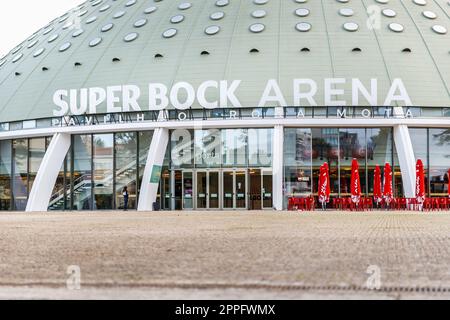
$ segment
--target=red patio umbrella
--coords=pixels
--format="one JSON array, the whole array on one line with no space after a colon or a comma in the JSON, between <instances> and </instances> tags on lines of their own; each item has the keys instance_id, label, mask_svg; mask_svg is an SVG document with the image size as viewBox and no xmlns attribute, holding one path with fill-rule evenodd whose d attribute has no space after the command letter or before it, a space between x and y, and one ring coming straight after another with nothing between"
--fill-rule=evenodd
<instances>
[{"instance_id":1,"label":"red patio umbrella","mask_svg":"<svg viewBox=\"0 0 450 320\"><path fill-rule=\"evenodd\" d=\"M393 200L392 175L392 171L391 167L389 163L385 163L384 174L383 193L383 198L384 198L387 204L388 204Z\"/></svg>"},{"instance_id":2,"label":"red patio umbrella","mask_svg":"<svg viewBox=\"0 0 450 320\"><path fill-rule=\"evenodd\" d=\"M448 180L448 195L450 199L450 170L449 168L447 176Z\"/></svg>"},{"instance_id":3,"label":"red patio umbrella","mask_svg":"<svg viewBox=\"0 0 450 320\"><path fill-rule=\"evenodd\" d=\"M418 203L422 204L425 200L425 185L424 168L423 163L421 159L418 159L416 165L416 199Z\"/></svg>"},{"instance_id":4,"label":"red patio umbrella","mask_svg":"<svg viewBox=\"0 0 450 320\"><path fill-rule=\"evenodd\" d=\"M330 186L330 174L328 164L326 161L324 164L324 168L326 175L326 201L329 202L330 200L330 195L331 191Z\"/></svg>"},{"instance_id":5,"label":"red patio umbrella","mask_svg":"<svg viewBox=\"0 0 450 320\"><path fill-rule=\"evenodd\" d=\"M319 182L318 187L318 201L322 204L322 208L324 208L325 203L329 202L330 188L329 183L329 179L328 164L324 163L320 168Z\"/></svg>"},{"instance_id":6,"label":"red patio umbrella","mask_svg":"<svg viewBox=\"0 0 450 320\"><path fill-rule=\"evenodd\" d=\"M352 164L351 171L352 169L351 176L351 198L353 202L357 204L360 202L361 194L361 186L359 172L359 166L356 158L352 160Z\"/></svg>"},{"instance_id":7,"label":"red patio umbrella","mask_svg":"<svg viewBox=\"0 0 450 320\"><path fill-rule=\"evenodd\" d=\"M373 197L376 204L379 204L382 200L382 196L381 177L381 171L379 165L376 165L374 173L374 180Z\"/></svg>"}]
</instances>

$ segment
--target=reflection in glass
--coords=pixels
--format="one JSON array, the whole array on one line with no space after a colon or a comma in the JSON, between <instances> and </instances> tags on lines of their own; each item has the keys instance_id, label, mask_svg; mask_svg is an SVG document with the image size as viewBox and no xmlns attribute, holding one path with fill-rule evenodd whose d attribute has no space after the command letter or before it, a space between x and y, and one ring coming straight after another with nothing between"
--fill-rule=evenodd
<instances>
[{"instance_id":1,"label":"reflection in glass","mask_svg":"<svg viewBox=\"0 0 450 320\"><path fill-rule=\"evenodd\" d=\"M29 190L31 190L33 184L45 153L46 149L46 138L33 138L29 140Z\"/></svg>"},{"instance_id":2,"label":"reflection in glass","mask_svg":"<svg viewBox=\"0 0 450 320\"><path fill-rule=\"evenodd\" d=\"M430 195L436 197L445 197L448 193L448 177L446 177L448 171L450 167L450 129L429 129L430 168L429 172L430 182Z\"/></svg>"},{"instance_id":3,"label":"reflection in glass","mask_svg":"<svg viewBox=\"0 0 450 320\"><path fill-rule=\"evenodd\" d=\"M0 211L7 210L11 210L11 182L12 156L11 152L12 152L11 140L2 140L0 143Z\"/></svg>"},{"instance_id":4,"label":"reflection in glass","mask_svg":"<svg viewBox=\"0 0 450 320\"><path fill-rule=\"evenodd\" d=\"M27 186L28 178L28 139L17 139L12 141L13 147L13 171L14 175L13 180L14 211L15 210L21 211L25 210L27 201L28 193L28 184Z\"/></svg>"},{"instance_id":5,"label":"reflection in glass","mask_svg":"<svg viewBox=\"0 0 450 320\"><path fill-rule=\"evenodd\" d=\"M97 134L93 136L93 172L94 194L94 210L111 209L113 208L113 183L114 179L113 164L114 149L113 134Z\"/></svg>"},{"instance_id":6,"label":"reflection in glass","mask_svg":"<svg viewBox=\"0 0 450 320\"><path fill-rule=\"evenodd\" d=\"M232 167L242 167L247 165L246 159L247 139L247 131L244 129L226 129L222 131L222 138L223 148L222 152L223 156L223 166Z\"/></svg>"},{"instance_id":7,"label":"reflection in glass","mask_svg":"<svg viewBox=\"0 0 450 320\"><path fill-rule=\"evenodd\" d=\"M183 172L183 209L193 209L193 173L191 172L187 171Z\"/></svg>"},{"instance_id":8,"label":"reflection in glass","mask_svg":"<svg viewBox=\"0 0 450 320\"><path fill-rule=\"evenodd\" d=\"M313 189L311 175L311 168L312 162L311 158L312 152L312 138L311 129L307 128L285 128L284 143L284 165L285 175L284 186L285 204L287 204L287 198L294 196L304 196L309 195L314 192Z\"/></svg>"},{"instance_id":9,"label":"reflection in glass","mask_svg":"<svg viewBox=\"0 0 450 320\"><path fill-rule=\"evenodd\" d=\"M360 129L340 129L339 132L340 139L339 144L341 150L340 169L340 196L350 196L351 190L350 184L351 180L351 169L352 159L357 159L359 166L359 172L361 184L361 191L363 196L366 191L366 176L365 172L366 152L366 145L365 128Z\"/></svg>"},{"instance_id":10,"label":"reflection in glass","mask_svg":"<svg viewBox=\"0 0 450 320\"><path fill-rule=\"evenodd\" d=\"M312 136L312 153L313 183L315 189L317 189L320 167L324 162L328 162L330 175L330 182L331 196L337 196L339 191L339 172L338 168L339 160L343 151L339 149L339 129L335 128L311 128Z\"/></svg>"},{"instance_id":11,"label":"reflection in glass","mask_svg":"<svg viewBox=\"0 0 450 320\"><path fill-rule=\"evenodd\" d=\"M92 135L75 135L73 138L73 170L72 185L73 203L72 210L88 210L92 209L91 200L91 192L92 184L91 180L92 170L91 162L92 150Z\"/></svg>"},{"instance_id":12,"label":"reflection in glass","mask_svg":"<svg viewBox=\"0 0 450 320\"><path fill-rule=\"evenodd\" d=\"M123 188L127 187L129 196L128 209L136 209L137 180L137 157L138 153L137 146L137 134L134 132L129 132L125 133L115 133L115 173L116 177L115 196L116 209L123 209L124 205Z\"/></svg>"},{"instance_id":13,"label":"reflection in glass","mask_svg":"<svg viewBox=\"0 0 450 320\"><path fill-rule=\"evenodd\" d=\"M195 130L195 161L196 167L219 167L221 164L221 146L222 142L221 139L220 130L216 129L211 129L207 130Z\"/></svg>"},{"instance_id":14,"label":"reflection in glass","mask_svg":"<svg viewBox=\"0 0 450 320\"><path fill-rule=\"evenodd\" d=\"M367 169L368 185L369 195L373 194L374 176L375 166L378 164L380 167L383 175L383 169L386 162L393 163L393 156L392 151L393 145L392 128L367 128L366 134L367 146Z\"/></svg>"}]
</instances>

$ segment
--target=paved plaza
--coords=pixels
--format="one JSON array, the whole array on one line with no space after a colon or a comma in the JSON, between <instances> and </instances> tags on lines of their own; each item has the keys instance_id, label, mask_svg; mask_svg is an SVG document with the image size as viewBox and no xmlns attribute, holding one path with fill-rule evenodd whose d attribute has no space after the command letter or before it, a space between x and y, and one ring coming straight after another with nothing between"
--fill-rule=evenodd
<instances>
[{"instance_id":1,"label":"paved plaza","mask_svg":"<svg viewBox=\"0 0 450 320\"><path fill-rule=\"evenodd\" d=\"M181 299L239 299L386 298L390 299L421 298L450 299L450 212L424 213L403 213L399 212L355 213L319 212L309 213L241 212L171 212L146 213L128 212L94 212L90 213L50 213L40 214L6 213L0 215L0 299L19 298L110 299ZM67 268L80 267L80 290L73 290Z\"/></svg>"}]
</instances>

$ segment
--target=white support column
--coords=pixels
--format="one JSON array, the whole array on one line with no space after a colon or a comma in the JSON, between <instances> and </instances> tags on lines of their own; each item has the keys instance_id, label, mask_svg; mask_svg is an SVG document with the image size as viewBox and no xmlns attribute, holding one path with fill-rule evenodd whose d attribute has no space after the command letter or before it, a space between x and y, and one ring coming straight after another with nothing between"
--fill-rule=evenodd
<instances>
[{"instance_id":1,"label":"white support column","mask_svg":"<svg viewBox=\"0 0 450 320\"><path fill-rule=\"evenodd\" d=\"M28 199L26 208L26 212L46 212L48 209L49 201L64 160L71 144L71 138L70 134L56 133L53 137L40 166Z\"/></svg>"},{"instance_id":2,"label":"white support column","mask_svg":"<svg viewBox=\"0 0 450 320\"><path fill-rule=\"evenodd\" d=\"M158 188L161 175L161 171L169 139L169 130L165 128L157 128L154 132L151 144L148 153L148 155L139 196L138 211L153 211L153 203L156 202Z\"/></svg>"},{"instance_id":3,"label":"white support column","mask_svg":"<svg viewBox=\"0 0 450 320\"><path fill-rule=\"evenodd\" d=\"M273 197L273 205L274 209L279 211L283 209L283 170L284 134L284 127L280 125L276 125L274 128L273 141L272 140L273 148L272 158L273 182L273 191L272 189Z\"/></svg>"},{"instance_id":4,"label":"white support column","mask_svg":"<svg viewBox=\"0 0 450 320\"><path fill-rule=\"evenodd\" d=\"M394 127L394 139L396 148L401 170L403 186L405 195L405 197L410 198L415 197L415 158L412 144L407 125L398 125Z\"/></svg>"}]
</instances>

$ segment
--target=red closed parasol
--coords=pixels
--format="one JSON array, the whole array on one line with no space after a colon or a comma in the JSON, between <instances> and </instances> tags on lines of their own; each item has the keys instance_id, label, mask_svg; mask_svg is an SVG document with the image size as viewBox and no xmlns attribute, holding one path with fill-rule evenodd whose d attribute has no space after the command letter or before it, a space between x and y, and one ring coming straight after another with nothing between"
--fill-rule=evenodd
<instances>
[{"instance_id":1,"label":"red closed parasol","mask_svg":"<svg viewBox=\"0 0 450 320\"><path fill-rule=\"evenodd\" d=\"M383 193L383 198L384 198L387 204L389 204L393 199L393 192L392 183L393 179L392 175L392 171L391 167L389 163L385 163L384 174Z\"/></svg>"},{"instance_id":2,"label":"red closed parasol","mask_svg":"<svg viewBox=\"0 0 450 320\"><path fill-rule=\"evenodd\" d=\"M373 195L374 201L377 205L378 204L382 201L382 197L381 178L381 171L379 165L376 165L374 173L374 182Z\"/></svg>"},{"instance_id":3,"label":"red closed parasol","mask_svg":"<svg viewBox=\"0 0 450 320\"><path fill-rule=\"evenodd\" d=\"M425 200L425 185L424 168L423 163L421 159L418 159L416 165L416 199L419 204L423 204Z\"/></svg>"},{"instance_id":4,"label":"red closed parasol","mask_svg":"<svg viewBox=\"0 0 450 320\"><path fill-rule=\"evenodd\" d=\"M329 175L328 164L324 163L320 168L319 184L318 189L318 201L323 205L328 202L329 202L330 188L329 181Z\"/></svg>"},{"instance_id":5,"label":"red closed parasol","mask_svg":"<svg viewBox=\"0 0 450 320\"><path fill-rule=\"evenodd\" d=\"M352 169L351 176L351 196L352 202L357 204L360 202L361 194L361 186L359 172L359 167L358 163L356 159L352 159L352 164L351 171Z\"/></svg>"}]
</instances>

